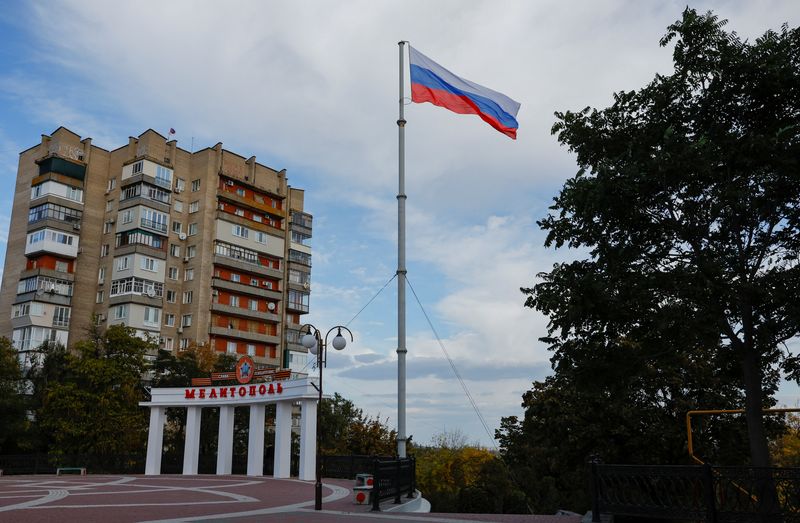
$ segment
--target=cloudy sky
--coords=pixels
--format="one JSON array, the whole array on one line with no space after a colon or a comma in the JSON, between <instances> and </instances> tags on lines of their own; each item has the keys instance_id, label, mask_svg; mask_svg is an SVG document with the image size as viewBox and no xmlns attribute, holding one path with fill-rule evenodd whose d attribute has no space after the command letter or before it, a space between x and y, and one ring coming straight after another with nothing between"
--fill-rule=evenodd
<instances>
[{"instance_id":1,"label":"cloudy sky","mask_svg":"<svg viewBox=\"0 0 800 523\"><path fill-rule=\"evenodd\" d=\"M30 2L2 1L0 20L0 256L4 253L18 153L62 125L110 150L151 127L163 134L174 127L180 147L199 149L221 141L227 149L288 173L290 185L306 189L306 209L314 215L312 312L307 318L323 329L348 322L394 275L396 264L398 40L405 40L458 75L502 92L521 103L518 140L512 141L473 116L459 116L429 104L407 105L408 277L492 431L502 416L520 414L521 394L550 371L548 353L538 338L545 334L546 318L524 307L519 287L534 284L536 274L573 254L545 249L537 224L562 183L576 171L574 160L550 135L554 111L609 106L613 91L640 88L658 72L670 72L670 50L659 48L657 41L686 5L686 1L342 1L110 2L102 0ZM329 358L327 392L338 391L372 414L396 423L396 285L393 281L350 325L357 340ZM448 364L412 293L408 292L408 433L423 444L439 431L461 429L471 441L491 444ZM800 6L795 0L695 2L698 10L712 9L741 35L752 38L783 23L800 26ZM779 398L791 406L800 401L797 387L786 387Z\"/></svg>"}]
</instances>

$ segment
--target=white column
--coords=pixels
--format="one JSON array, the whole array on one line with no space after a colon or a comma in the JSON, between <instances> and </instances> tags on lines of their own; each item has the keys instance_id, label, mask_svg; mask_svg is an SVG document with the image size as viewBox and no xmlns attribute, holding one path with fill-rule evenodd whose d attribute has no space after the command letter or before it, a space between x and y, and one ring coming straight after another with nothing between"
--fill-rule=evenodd
<instances>
[{"instance_id":1,"label":"white column","mask_svg":"<svg viewBox=\"0 0 800 523\"><path fill-rule=\"evenodd\" d=\"M275 433L274 458L274 478L289 478L291 470L291 417L292 405L290 401L277 401L276 406Z\"/></svg>"},{"instance_id":2,"label":"white column","mask_svg":"<svg viewBox=\"0 0 800 523\"><path fill-rule=\"evenodd\" d=\"M250 406L250 416L248 446L248 456L247 475L252 476L262 476L263 472L265 409L265 404L256 404Z\"/></svg>"},{"instance_id":3,"label":"white column","mask_svg":"<svg viewBox=\"0 0 800 523\"><path fill-rule=\"evenodd\" d=\"M200 432L201 423L202 407L196 406L191 406L187 408L187 417L185 435L184 455L182 475L196 475L198 471Z\"/></svg>"},{"instance_id":4,"label":"white column","mask_svg":"<svg viewBox=\"0 0 800 523\"><path fill-rule=\"evenodd\" d=\"M317 399L307 399L302 401L300 425L300 435L299 480L314 480L316 468L316 451Z\"/></svg>"},{"instance_id":5,"label":"white column","mask_svg":"<svg viewBox=\"0 0 800 523\"><path fill-rule=\"evenodd\" d=\"M145 475L159 475L161 471L161 464L163 440L163 432L165 420L165 407L150 407L150 419L147 448Z\"/></svg>"},{"instance_id":6,"label":"white column","mask_svg":"<svg viewBox=\"0 0 800 523\"><path fill-rule=\"evenodd\" d=\"M220 406L218 437L216 475L230 475L232 471L233 437L235 406Z\"/></svg>"}]
</instances>

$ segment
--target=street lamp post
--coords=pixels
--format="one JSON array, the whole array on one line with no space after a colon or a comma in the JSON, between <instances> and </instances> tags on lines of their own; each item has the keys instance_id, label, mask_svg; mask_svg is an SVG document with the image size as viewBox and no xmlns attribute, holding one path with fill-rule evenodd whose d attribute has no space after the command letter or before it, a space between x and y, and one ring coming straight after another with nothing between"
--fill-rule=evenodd
<instances>
[{"instance_id":1,"label":"street lamp post","mask_svg":"<svg viewBox=\"0 0 800 523\"><path fill-rule=\"evenodd\" d=\"M321 458L320 447L320 416L322 396L322 388L323 368L326 364L328 337L336 329L338 334L330 341L335 350L343 350L347 342L341 332L343 328L350 336L353 342L353 334L346 326L336 326L330 329L323 338L319 329L310 324L301 326L301 333L305 328L309 332L301 338L302 345L308 349L310 353L316 356L316 363L319 370L319 384L314 386L318 389L318 400L316 416L316 461L315 466L316 470L315 489L315 510L321 510L322 506Z\"/></svg>"}]
</instances>

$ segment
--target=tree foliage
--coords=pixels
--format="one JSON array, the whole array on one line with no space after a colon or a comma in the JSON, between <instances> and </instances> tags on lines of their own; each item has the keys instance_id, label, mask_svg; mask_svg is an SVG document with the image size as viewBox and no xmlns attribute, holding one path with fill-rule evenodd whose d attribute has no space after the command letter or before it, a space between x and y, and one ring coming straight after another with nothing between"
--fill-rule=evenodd
<instances>
[{"instance_id":1,"label":"tree foliage","mask_svg":"<svg viewBox=\"0 0 800 523\"><path fill-rule=\"evenodd\" d=\"M170 351L160 350L153 365L152 387L189 387L193 378L208 376L213 372L232 371L236 362L235 356L215 352L209 344L198 344L192 343L188 348L177 355ZM185 441L186 408L168 408L163 445L166 453L175 459L180 459L183 453ZM219 410L215 408L206 408L203 412L200 434L200 456L216 454L218 436ZM249 415L239 408L234 419L234 450L241 450L246 448Z\"/></svg>"},{"instance_id":2,"label":"tree foliage","mask_svg":"<svg viewBox=\"0 0 800 523\"><path fill-rule=\"evenodd\" d=\"M133 335L132 329L116 325L110 327L103 333L93 332L88 340L77 342L70 352L53 351L53 358L63 358L65 366L58 382L49 379L44 383L41 408L37 414L39 426L51 453L108 455L140 452L146 439L147 425L146 411L137 404L144 399L142 377L147 368L144 354L154 349L152 344ZM45 361L45 368L52 368L53 362Z\"/></svg>"},{"instance_id":3,"label":"tree foliage","mask_svg":"<svg viewBox=\"0 0 800 523\"><path fill-rule=\"evenodd\" d=\"M468 445L462 432L458 429L451 431L444 431L435 435L430 446L423 446L416 449L415 454L417 462L417 486L431 505L432 512L486 513L526 513L527 509L525 496L513 482L510 477L507 469L500 459L487 449L474 445Z\"/></svg>"},{"instance_id":4,"label":"tree foliage","mask_svg":"<svg viewBox=\"0 0 800 523\"><path fill-rule=\"evenodd\" d=\"M319 412L320 434L320 449L323 454L332 455L379 455L384 456L393 455L396 450L396 431L390 428L379 417L374 418L364 414L362 409L356 407L353 402L343 397L339 393L335 393L333 397L323 399Z\"/></svg>"},{"instance_id":5,"label":"tree foliage","mask_svg":"<svg viewBox=\"0 0 800 523\"><path fill-rule=\"evenodd\" d=\"M674 73L658 76L641 90L615 93L613 105L605 109L559 112L552 133L576 155L580 171L565 183L548 216L538 223L548 233L546 245L587 249L590 258L557 265L530 290L526 304L550 316L549 341L557 371L597 352L597 358L637 357L634 347L659 345L689 362L709 357L723 366L724 383L743 388L752 465L768 465L767 436L760 410L767 406L782 371L794 379L800 378L797 355L786 353L783 344L800 332L800 186L797 182L800 153L800 30L769 31L752 43L724 30L725 22L687 8L680 20L669 27L661 46L674 43ZM726 369L725 360L736 361L739 369Z\"/></svg>"},{"instance_id":6,"label":"tree foliage","mask_svg":"<svg viewBox=\"0 0 800 523\"><path fill-rule=\"evenodd\" d=\"M26 430L27 423L23 376L17 354L9 340L5 338L0 338L0 453L12 453L18 451L23 442L19 436Z\"/></svg>"}]
</instances>

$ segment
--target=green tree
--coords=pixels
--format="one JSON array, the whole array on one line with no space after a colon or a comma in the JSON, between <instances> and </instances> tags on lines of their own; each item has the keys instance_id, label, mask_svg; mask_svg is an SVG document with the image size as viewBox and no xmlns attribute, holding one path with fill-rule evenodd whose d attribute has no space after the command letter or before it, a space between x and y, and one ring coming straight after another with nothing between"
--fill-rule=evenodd
<instances>
[{"instance_id":1,"label":"green tree","mask_svg":"<svg viewBox=\"0 0 800 523\"><path fill-rule=\"evenodd\" d=\"M432 512L495 513L527 513L525 496L514 484L510 477L507 469L500 459L487 449L466 444L466 438L460 430L442 432L435 435L430 446L422 446L416 449L414 453L417 461L417 486L430 503Z\"/></svg>"},{"instance_id":2,"label":"green tree","mask_svg":"<svg viewBox=\"0 0 800 523\"><path fill-rule=\"evenodd\" d=\"M27 427L25 392L22 371L16 351L7 338L0 338L0 454L17 452L24 441L24 433Z\"/></svg>"},{"instance_id":3,"label":"green tree","mask_svg":"<svg viewBox=\"0 0 800 523\"><path fill-rule=\"evenodd\" d=\"M65 369L59 381L48 381L43 390L42 404L38 416L38 423L52 453L71 454L91 454L99 456L142 452L147 432L146 411L137 405L145 398L142 377L147 369L145 354L156 349L152 343L136 337L132 329L116 324L102 333L93 330L88 340L78 341L64 357Z\"/></svg>"},{"instance_id":4,"label":"green tree","mask_svg":"<svg viewBox=\"0 0 800 523\"><path fill-rule=\"evenodd\" d=\"M364 414L362 409L356 407L353 402L343 397L338 393L334 393L334 397L323 399L319 412L320 434L320 449L323 454L332 455L394 455L396 447L396 431L391 429L377 417L373 418Z\"/></svg>"},{"instance_id":5,"label":"green tree","mask_svg":"<svg viewBox=\"0 0 800 523\"><path fill-rule=\"evenodd\" d=\"M152 387L187 387L191 385L192 378L207 377L213 372L233 371L237 359L232 355L215 352L209 344L191 344L188 348L177 355L170 351L160 350L153 365ZM163 445L168 462L176 462L182 458L185 440L186 408L168 408ZM216 455L217 448L219 408L203 409L200 437L200 456ZM235 417L235 440L241 443L234 448L244 448L240 441L246 440L248 418L242 408Z\"/></svg>"},{"instance_id":6,"label":"green tree","mask_svg":"<svg viewBox=\"0 0 800 523\"><path fill-rule=\"evenodd\" d=\"M538 223L548 234L545 245L588 249L589 259L557 265L530 290L526 304L550 316L549 339L555 352L556 366L568 364L571 352L625 350L625 344L637 346L640 325L659 326L662 316L676 328L693 332L685 348L713 351L718 347L739 364L738 374L743 385L750 456L753 466L766 466L770 463L762 408L767 406L781 369L794 379L800 378L799 358L781 351L782 344L800 331L800 264L800 184L796 183L800 157L800 30L769 31L751 43L723 30L726 23L688 8L661 40L662 47L674 42L674 73L658 76L641 90L615 93L613 105L605 109L558 113L553 132L576 155L580 171L562 187L549 216ZM680 356L689 356L678 346L670 347ZM668 330L655 328L651 340Z\"/></svg>"}]
</instances>

